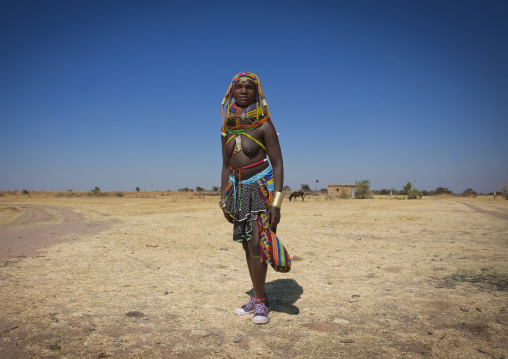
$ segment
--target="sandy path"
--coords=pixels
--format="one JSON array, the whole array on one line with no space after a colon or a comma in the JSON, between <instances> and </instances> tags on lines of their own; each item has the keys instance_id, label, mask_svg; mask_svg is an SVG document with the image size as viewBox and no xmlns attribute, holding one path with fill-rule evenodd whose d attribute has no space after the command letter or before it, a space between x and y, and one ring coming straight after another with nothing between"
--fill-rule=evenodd
<instances>
[{"instance_id":1,"label":"sandy path","mask_svg":"<svg viewBox=\"0 0 508 359\"><path fill-rule=\"evenodd\" d=\"M479 213L481 213L488 214L501 219L508 220L508 213L504 212L504 213L499 212L490 210L485 210L477 206L470 203L464 202L458 202L465 205L471 209Z\"/></svg>"},{"instance_id":2,"label":"sandy path","mask_svg":"<svg viewBox=\"0 0 508 359\"><path fill-rule=\"evenodd\" d=\"M96 233L105 230L111 226L112 222L104 222L91 225L82 223L82 217L77 213L53 207L34 205L30 205L8 204L28 212L28 217L18 222L6 226L0 227L0 263L5 264L10 258L32 256L38 251L43 248L59 242L65 241L70 234L79 234Z\"/></svg>"}]
</instances>

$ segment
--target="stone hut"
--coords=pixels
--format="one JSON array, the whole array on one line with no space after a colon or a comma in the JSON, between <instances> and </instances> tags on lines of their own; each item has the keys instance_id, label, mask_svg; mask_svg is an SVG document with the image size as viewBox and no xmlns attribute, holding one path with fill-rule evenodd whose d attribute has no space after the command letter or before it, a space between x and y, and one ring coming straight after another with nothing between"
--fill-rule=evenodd
<instances>
[{"instance_id":1,"label":"stone hut","mask_svg":"<svg viewBox=\"0 0 508 359\"><path fill-rule=\"evenodd\" d=\"M343 193L345 193L350 196L354 196L355 192L355 185L353 184L332 184L328 185L328 195L332 197L338 197Z\"/></svg>"}]
</instances>

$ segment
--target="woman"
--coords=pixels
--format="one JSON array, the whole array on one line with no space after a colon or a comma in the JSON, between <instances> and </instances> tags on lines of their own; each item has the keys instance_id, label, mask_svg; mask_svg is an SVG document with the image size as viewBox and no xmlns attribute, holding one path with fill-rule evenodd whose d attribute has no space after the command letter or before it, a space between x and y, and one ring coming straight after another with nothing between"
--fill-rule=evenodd
<instances>
[{"instance_id":1,"label":"woman","mask_svg":"<svg viewBox=\"0 0 508 359\"><path fill-rule=\"evenodd\" d=\"M265 294L265 282L268 262L276 271L289 272L291 263L289 256L275 234L280 218L280 210L282 201L283 175L283 164L281 151L276 131L269 114L259 79L255 74L244 72L234 76L222 103L223 107L222 147L223 163L221 177L221 198L220 205L227 220L233 224L233 240L242 243L246 256L247 263L255 294L246 305L234 310L238 314L254 314L253 322L257 324L268 324L268 301ZM224 106L227 102L225 115ZM268 155L270 162L266 161Z\"/></svg>"}]
</instances>

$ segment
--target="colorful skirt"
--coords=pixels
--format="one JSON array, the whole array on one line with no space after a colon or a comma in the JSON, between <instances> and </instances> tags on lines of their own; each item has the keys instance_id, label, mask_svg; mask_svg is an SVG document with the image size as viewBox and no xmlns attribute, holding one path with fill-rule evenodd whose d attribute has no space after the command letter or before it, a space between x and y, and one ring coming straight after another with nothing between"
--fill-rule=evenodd
<instances>
[{"instance_id":1,"label":"colorful skirt","mask_svg":"<svg viewBox=\"0 0 508 359\"><path fill-rule=\"evenodd\" d=\"M237 242L242 242L249 241L252 237L252 227L254 223L257 225L259 236L261 262L268 263L277 271L282 272L289 272L291 267L291 260L289 254L275 234L271 229L268 222L267 207L271 203L274 187L272 166L268 168L256 175L246 180L237 183L234 177L230 175L225 194L226 206L224 210L234 218L233 240Z\"/></svg>"}]
</instances>

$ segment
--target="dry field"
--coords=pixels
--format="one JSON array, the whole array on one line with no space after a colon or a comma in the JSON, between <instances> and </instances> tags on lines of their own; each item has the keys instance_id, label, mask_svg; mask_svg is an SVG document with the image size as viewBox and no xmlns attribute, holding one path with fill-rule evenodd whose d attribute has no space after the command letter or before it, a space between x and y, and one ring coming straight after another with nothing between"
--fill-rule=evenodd
<instances>
[{"instance_id":1,"label":"dry field","mask_svg":"<svg viewBox=\"0 0 508 359\"><path fill-rule=\"evenodd\" d=\"M255 326L249 317L235 315L232 310L246 301L252 292L241 246L232 242L232 229L219 211L218 198L177 193L155 193L141 197L57 197L53 195L0 196L0 247L3 228L30 229L65 223L60 210L76 212L90 228L104 221L112 221L109 228L101 232L67 234L64 241L57 242L31 256L12 257L0 264L0 358L9 358L413 358L505 358L508 352L508 201L484 197L474 198L437 197L411 201L381 197L371 200L330 200L325 197L308 197L308 201L284 202L278 234L294 259L291 273L281 274L268 269L267 294L271 300L270 324ZM46 214L38 223L27 221L28 209L42 205Z\"/></svg>"}]
</instances>

